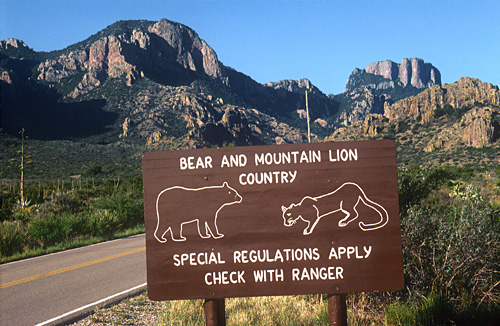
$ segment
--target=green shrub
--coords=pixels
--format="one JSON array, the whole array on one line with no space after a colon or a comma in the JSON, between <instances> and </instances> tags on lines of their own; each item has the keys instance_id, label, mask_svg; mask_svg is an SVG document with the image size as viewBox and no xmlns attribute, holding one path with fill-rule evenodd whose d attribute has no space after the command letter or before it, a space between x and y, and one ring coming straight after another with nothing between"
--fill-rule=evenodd
<instances>
[{"instance_id":1,"label":"green shrub","mask_svg":"<svg viewBox=\"0 0 500 326\"><path fill-rule=\"evenodd\" d=\"M49 246L70 240L72 237L86 233L85 221L80 216L69 214L64 214L62 215L49 215L35 219L29 224L29 233L35 241L39 241L44 246Z\"/></svg>"},{"instance_id":2,"label":"green shrub","mask_svg":"<svg viewBox=\"0 0 500 326\"><path fill-rule=\"evenodd\" d=\"M413 206L408 211L408 216L402 217L401 221L404 263L406 286L411 293L423 295L434 293L447 298L465 306L482 303L498 303L500 299L499 291L500 267L500 235L494 229L493 211L488 203L471 198L463 198L459 197L448 203L431 207Z\"/></svg>"},{"instance_id":3,"label":"green shrub","mask_svg":"<svg viewBox=\"0 0 500 326\"><path fill-rule=\"evenodd\" d=\"M74 192L65 192L57 191L51 195L51 199L40 205L40 210L42 213L51 214L71 213L75 214L81 211L83 204L82 200L78 198Z\"/></svg>"},{"instance_id":4,"label":"green shrub","mask_svg":"<svg viewBox=\"0 0 500 326\"><path fill-rule=\"evenodd\" d=\"M27 242L27 235L22 223L18 221L2 221L0 224L0 256L9 256L22 251Z\"/></svg>"},{"instance_id":5,"label":"green shrub","mask_svg":"<svg viewBox=\"0 0 500 326\"><path fill-rule=\"evenodd\" d=\"M123 227L123 221L121 217L114 211L105 209L98 209L90 212L86 219L89 234L95 236L107 236L112 234L119 230Z\"/></svg>"},{"instance_id":6,"label":"green shrub","mask_svg":"<svg viewBox=\"0 0 500 326\"><path fill-rule=\"evenodd\" d=\"M135 226L138 224L143 223L144 219L144 211L143 198L133 198L132 196L128 196L124 194L116 194L110 197L104 197L96 201L93 205L96 209L105 210L115 213L122 221L123 227L130 227Z\"/></svg>"},{"instance_id":7,"label":"green shrub","mask_svg":"<svg viewBox=\"0 0 500 326\"><path fill-rule=\"evenodd\" d=\"M418 204L430 194L431 192L455 177L456 177L456 172L451 167L423 168L411 164L409 167L400 169L398 171L398 189L400 209L401 215L406 215L407 210L412 206Z\"/></svg>"},{"instance_id":8,"label":"green shrub","mask_svg":"<svg viewBox=\"0 0 500 326\"><path fill-rule=\"evenodd\" d=\"M2 189L0 192L0 221L11 220L12 218L13 212L13 208L18 198L14 193Z\"/></svg>"}]
</instances>

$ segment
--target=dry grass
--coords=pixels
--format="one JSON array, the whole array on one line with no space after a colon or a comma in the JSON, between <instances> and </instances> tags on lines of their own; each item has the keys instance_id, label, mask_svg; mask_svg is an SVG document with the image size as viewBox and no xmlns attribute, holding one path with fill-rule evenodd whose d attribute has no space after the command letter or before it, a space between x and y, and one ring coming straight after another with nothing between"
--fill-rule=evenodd
<instances>
[{"instance_id":1,"label":"dry grass","mask_svg":"<svg viewBox=\"0 0 500 326\"><path fill-rule=\"evenodd\" d=\"M226 321L228 325L298 325L325 325L328 319L326 302L319 296L278 296L272 297L232 298L226 299ZM182 301L171 301L166 303L166 307L157 320L159 325L174 325L178 326L191 325L204 325L205 321L203 304L203 300L186 300Z\"/></svg>"}]
</instances>

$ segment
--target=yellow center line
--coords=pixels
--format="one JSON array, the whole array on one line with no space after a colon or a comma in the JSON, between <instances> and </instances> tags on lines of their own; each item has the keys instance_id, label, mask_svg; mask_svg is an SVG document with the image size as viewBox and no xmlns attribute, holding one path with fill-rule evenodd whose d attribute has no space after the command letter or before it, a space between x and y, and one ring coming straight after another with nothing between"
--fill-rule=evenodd
<instances>
[{"instance_id":1,"label":"yellow center line","mask_svg":"<svg viewBox=\"0 0 500 326\"><path fill-rule=\"evenodd\" d=\"M45 273L33 276L3 284L0 284L0 289L1 289L16 285L31 281L49 276L50 276L77 269L79 268L88 266L102 262L114 259L128 255L143 251L145 250L145 246L140 248L118 254L83 263L64 268Z\"/></svg>"}]
</instances>

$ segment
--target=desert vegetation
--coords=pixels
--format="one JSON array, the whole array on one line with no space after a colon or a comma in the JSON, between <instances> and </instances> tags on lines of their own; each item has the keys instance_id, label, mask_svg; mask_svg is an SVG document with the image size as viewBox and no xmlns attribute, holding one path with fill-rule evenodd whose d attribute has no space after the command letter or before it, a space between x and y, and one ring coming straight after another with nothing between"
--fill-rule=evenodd
<instances>
[{"instance_id":1,"label":"desert vegetation","mask_svg":"<svg viewBox=\"0 0 500 326\"><path fill-rule=\"evenodd\" d=\"M400 169L398 175L405 282L404 290L398 292L364 293L349 294L347 298L349 325L497 325L500 308L500 169L476 170L470 167L443 166L428 168L411 165ZM2 262L124 235L143 231L143 206L142 179L136 178L97 180L90 178L62 182L26 183L25 196L30 202L26 208L19 207L19 184L8 183L0 185L1 206L0 243ZM234 298L226 300L226 313L229 325L259 324L264 325L321 325L327 323L327 295L308 295L306 296L258 298ZM203 300L163 302L160 311L155 310L160 325L204 324Z\"/></svg>"},{"instance_id":2,"label":"desert vegetation","mask_svg":"<svg viewBox=\"0 0 500 326\"><path fill-rule=\"evenodd\" d=\"M67 181L45 182L28 182L24 184L24 195L28 205L23 206L20 202L20 183L4 182L0 187L0 261L3 262L68 248L87 244L130 234L144 232L142 180L137 178L103 180L87 179L75 179Z\"/></svg>"}]
</instances>

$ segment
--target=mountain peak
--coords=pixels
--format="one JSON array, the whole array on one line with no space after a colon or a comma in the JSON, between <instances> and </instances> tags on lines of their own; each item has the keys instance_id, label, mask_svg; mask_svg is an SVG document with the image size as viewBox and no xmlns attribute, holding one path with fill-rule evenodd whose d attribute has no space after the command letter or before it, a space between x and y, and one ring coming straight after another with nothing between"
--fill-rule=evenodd
<instances>
[{"instance_id":1,"label":"mountain peak","mask_svg":"<svg viewBox=\"0 0 500 326\"><path fill-rule=\"evenodd\" d=\"M351 74L346 85L345 93L361 86L371 86L377 89L382 89L393 88L397 85L404 87L410 85L419 89L431 87L435 85L441 85L441 75L438 69L429 63L425 63L421 58L405 58L398 64L390 60L375 62L369 65L364 69L355 68Z\"/></svg>"},{"instance_id":2,"label":"mountain peak","mask_svg":"<svg viewBox=\"0 0 500 326\"><path fill-rule=\"evenodd\" d=\"M0 41L0 49L7 49L10 47L19 49L20 48L25 48L29 49L29 48L24 41L13 38L7 38L6 40L2 41Z\"/></svg>"},{"instance_id":3,"label":"mountain peak","mask_svg":"<svg viewBox=\"0 0 500 326\"><path fill-rule=\"evenodd\" d=\"M64 79L72 80L69 84L76 86L65 95L73 98L85 94L99 86L106 77L117 78L124 76L129 87L140 75L164 84L177 85L190 80L195 75L204 75L215 78L221 78L223 69L214 50L207 45L198 35L195 31L184 25L163 19L157 22L144 20L118 21L83 41L68 47L63 50L52 52L47 57L38 67L38 80L50 83L59 83Z\"/></svg>"}]
</instances>

